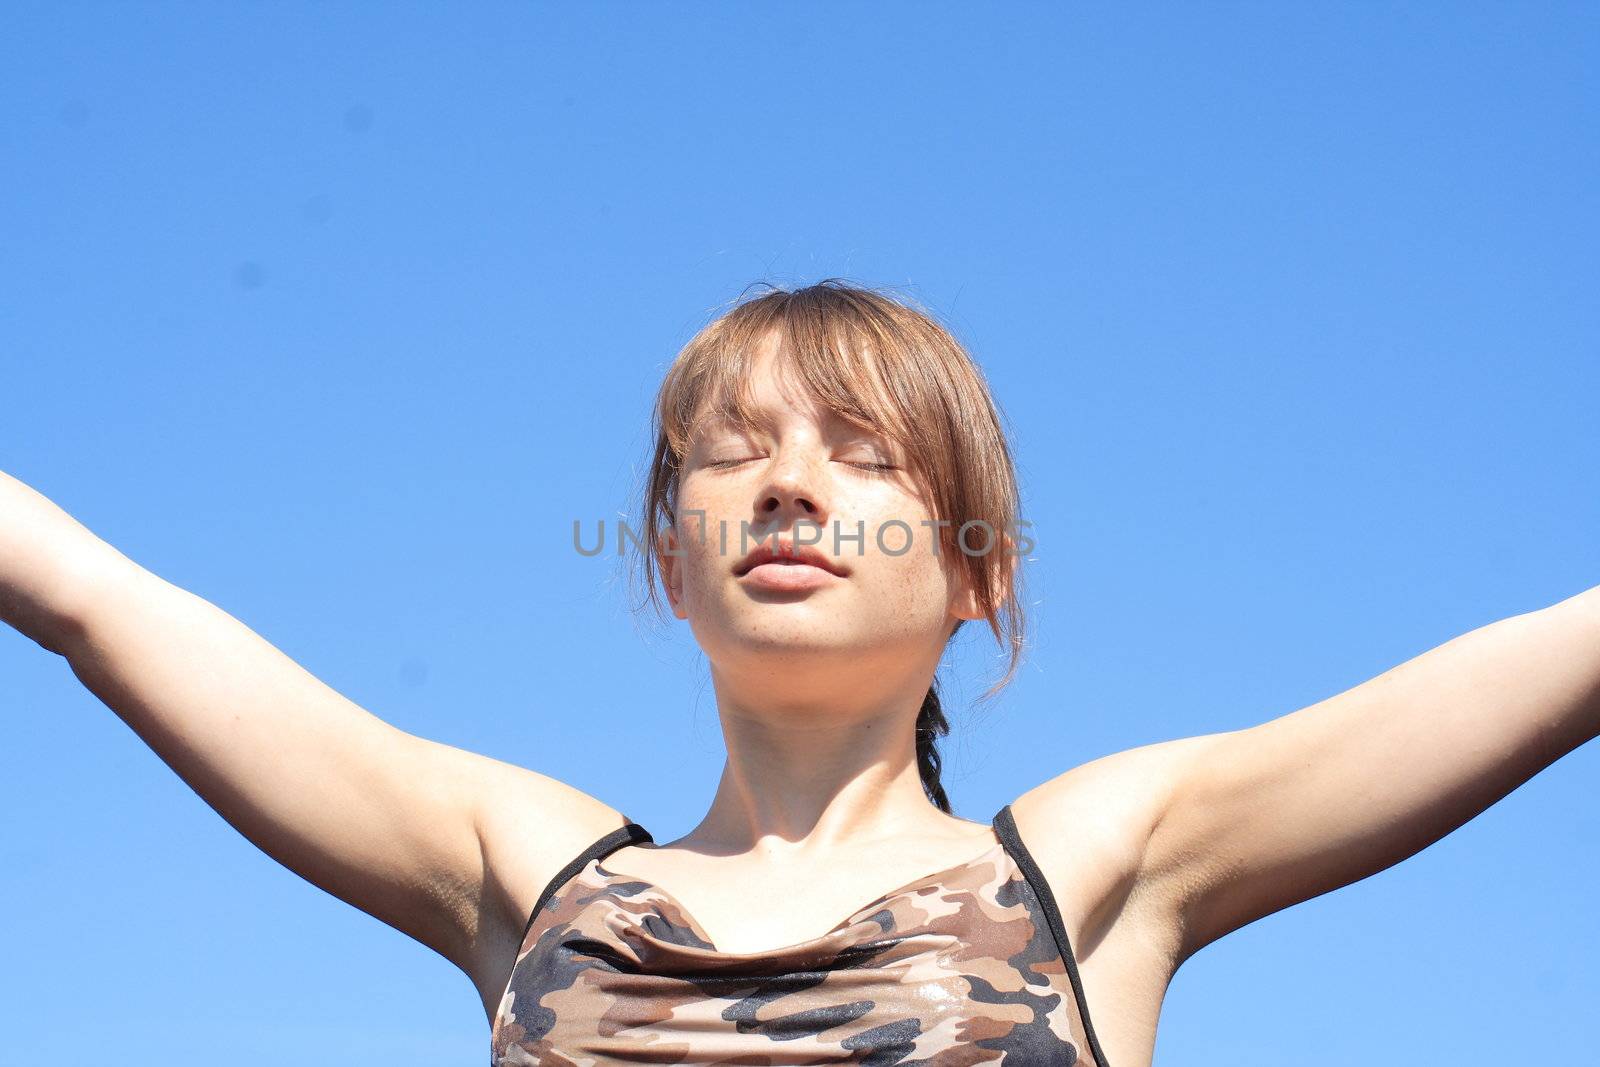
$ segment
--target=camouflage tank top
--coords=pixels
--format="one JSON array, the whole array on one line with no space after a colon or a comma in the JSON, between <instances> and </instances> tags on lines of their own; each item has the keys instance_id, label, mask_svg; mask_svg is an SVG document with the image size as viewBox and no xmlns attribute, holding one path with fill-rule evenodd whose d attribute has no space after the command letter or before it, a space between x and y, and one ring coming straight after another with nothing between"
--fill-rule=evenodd
<instances>
[{"instance_id":1,"label":"camouflage tank top","mask_svg":"<svg viewBox=\"0 0 1600 1067\"><path fill-rule=\"evenodd\" d=\"M492 1033L492 1067L573 1067L619 1063L781 1065L840 1063L942 1067L984 1064L1108 1067L1091 1024L1078 969L1053 894L1019 836L1008 804L993 817L994 845L972 860L914 880L865 905L823 936L759 953L720 952L679 902L657 885L606 869L603 860L620 847L654 838L633 821L599 839L558 873L537 899L496 1015Z\"/></svg>"}]
</instances>

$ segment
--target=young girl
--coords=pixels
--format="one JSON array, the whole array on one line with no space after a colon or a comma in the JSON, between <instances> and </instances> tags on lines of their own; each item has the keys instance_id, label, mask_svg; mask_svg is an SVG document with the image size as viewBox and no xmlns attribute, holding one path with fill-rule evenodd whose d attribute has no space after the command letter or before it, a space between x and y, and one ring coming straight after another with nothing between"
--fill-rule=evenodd
<instances>
[{"instance_id":1,"label":"young girl","mask_svg":"<svg viewBox=\"0 0 1600 1067\"><path fill-rule=\"evenodd\" d=\"M0 616L70 664L75 674L234 827L287 867L447 957L475 983L492 1030L493 1063L1149 1065L1163 996L1175 971L1200 948L1258 918L1381 871L1445 835L1600 731L1600 588L1473 630L1346 692L1256 727L1136 747L1020 789L987 825L953 816L940 781L936 741L948 728L932 679L950 637L968 621L988 627L1015 667L1024 643L1018 588L1028 539L1006 440L981 376L959 344L927 314L878 292L832 281L746 299L694 337L670 369L656 405L657 441L636 528L645 587L690 626L709 663L728 756L710 809L690 834L663 844L617 809L552 777L403 733L345 700L220 609L138 567L29 487L0 474Z\"/></svg>"}]
</instances>

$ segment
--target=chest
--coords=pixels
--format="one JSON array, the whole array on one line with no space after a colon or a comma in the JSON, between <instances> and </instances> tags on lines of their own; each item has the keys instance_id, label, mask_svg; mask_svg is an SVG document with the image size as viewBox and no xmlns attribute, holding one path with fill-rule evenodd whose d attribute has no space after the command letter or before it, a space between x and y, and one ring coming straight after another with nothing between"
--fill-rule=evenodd
<instances>
[{"instance_id":1,"label":"chest","mask_svg":"<svg viewBox=\"0 0 1600 1067\"><path fill-rule=\"evenodd\" d=\"M771 923L758 926L766 940L748 952L712 942L709 933L728 939L728 931L700 921L679 896L598 863L576 875L530 927L495 1023L496 1064L631 1059L644 1047L685 1065L737 1062L784 1064L924 1062L931 1065L1017 1062L1090 1065L1072 990L1037 901L997 848L981 859L876 896L824 931L806 930L798 940L773 944ZM745 901L745 909L783 907L780 899Z\"/></svg>"},{"instance_id":2,"label":"chest","mask_svg":"<svg viewBox=\"0 0 1600 1067\"><path fill-rule=\"evenodd\" d=\"M689 926L706 942L727 953L742 955L759 954L821 937L858 910L868 886L854 883L832 884L828 878L810 883L776 883L741 892L723 887L712 889L682 890L682 913ZM758 906L758 902L781 903L780 907ZM681 880L672 884L684 886Z\"/></svg>"},{"instance_id":3,"label":"chest","mask_svg":"<svg viewBox=\"0 0 1600 1067\"><path fill-rule=\"evenodd\" d=\"M957 870L983 849L982 841L948 853L931 873L928 854L908 852L835 858L827 864L779 868L718 862L697 864L655 849L636 848L604 858L601 868L621 879L638 881L667 898L690 931L721 952L742 955L760 954L824 937L863 912L919 882L936 888L938 872Z\"/></svg>"}]
</instances>

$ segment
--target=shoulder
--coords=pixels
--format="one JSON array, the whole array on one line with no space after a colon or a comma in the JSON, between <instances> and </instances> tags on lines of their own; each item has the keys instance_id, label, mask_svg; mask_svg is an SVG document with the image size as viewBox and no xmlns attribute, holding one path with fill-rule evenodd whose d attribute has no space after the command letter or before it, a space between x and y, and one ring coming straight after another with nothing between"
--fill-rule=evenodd
<instances>
[{"instance_id":1,"label":"shoulder","mask_svg":"<svg viewBox=\"0 0 1600 1067\"><path fill-rule=\"evenodd\" d=\"M568 863L603 836L621 828L628 820L625 813L576 787L539 772L496 760L488 763L476 817L484 868L479 937L482 955L471 978L486 998L498 999L499 985L512 965L527 920L542 890Z\"/></svg>"},{"instance_id":2,"label":"shoulder","mask_svg":"<svg viewBox=\"0 0 1600 1067\"><path fill-rule=\"evenodd\" d=\"M1207 737L1188 737L1140 746L1100 757L1075 767L1021 794L1010 804L1018 832L1050 885L1081 956L1088 956L1118 928L1136 927L1140 941L1165 941L1175 937L1174 896L1163 882L1170 875L1151 864L1151 843L1196 758L1209 744Z\"/></svg>"},{"instance_id":3,"label":"shoulder","mask_svg":"<svg viewBox=\"0 0 1600 1067\"><path fill-rule=\"evenodd\" d=\"M601 837L622 827L628 820L623 812L586 792L550 776L514 765L499 763L492 788L485 791L477 819L487 873L496 881L517 933L543 888L566 864Z\"/></svg>"}]
</instances>

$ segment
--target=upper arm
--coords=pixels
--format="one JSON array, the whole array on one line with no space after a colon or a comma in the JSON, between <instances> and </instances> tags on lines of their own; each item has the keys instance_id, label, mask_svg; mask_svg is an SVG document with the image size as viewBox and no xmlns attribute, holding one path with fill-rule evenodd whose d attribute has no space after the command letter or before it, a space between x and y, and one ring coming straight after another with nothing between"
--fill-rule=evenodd
<instances>
[{"instance_id":1,"label":"upper arm","mask_svg":"<svg viewBox=\"0 0 1600 1067\"><path fill-rule=\"evenodd\" d=\"M1182 931L1182 957L1255 919L1381 871L1451 832L1594 734L1600 713L1600 624L1593 592L1468 632L1345 692L1254 727L1197 738L1187 750L1146 848L1141 875L1168 901Z\"/></svg>"},{"instance_id":2,"label":"upper arm","mask_svg":"<svg viewBox=\"0 0 1600 1067\"><path fill-rule=\"evenodd\" d=\"M558 856L595 826L621 820L611 808L552 778L398 730L333 690L236 619L207 601L131 564L103 571L74 612L64 651L75 674L225 820L278 862L325 890L425 944L462 968L481 988L501 962L509 906L504 877L486 868L485 839L503 820L498 805L514 806L524 822L519 847L529 878L559 866Z\"/></svg>"}]
</instances>

